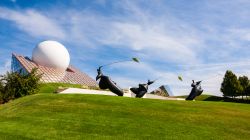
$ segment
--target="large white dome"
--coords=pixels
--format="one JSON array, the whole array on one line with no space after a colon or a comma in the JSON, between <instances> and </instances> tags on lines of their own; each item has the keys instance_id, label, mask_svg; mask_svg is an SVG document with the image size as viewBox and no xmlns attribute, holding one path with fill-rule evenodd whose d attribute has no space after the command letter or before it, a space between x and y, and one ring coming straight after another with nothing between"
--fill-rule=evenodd
<instances>
[{"instance_id":1,"label":"large white dome","mask_svg":"<svg viewBox=\"0 0 250 140\"><path fill-rule=\"evenodd\" d=\"M33 49L32 58L33 61L38 64L44 66L55 68L55 69L66 70L69 65L70 61L70 57L68 52L66 48L60 43L56 41L51 41L47 40L49 41L44 41L40 43Z\"/></svg>"}]
</instances>

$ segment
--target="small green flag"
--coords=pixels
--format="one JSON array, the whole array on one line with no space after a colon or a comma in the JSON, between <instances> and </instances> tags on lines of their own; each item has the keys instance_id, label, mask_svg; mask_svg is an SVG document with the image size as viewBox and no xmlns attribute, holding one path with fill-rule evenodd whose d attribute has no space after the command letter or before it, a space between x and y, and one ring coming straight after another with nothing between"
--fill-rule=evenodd
<instances>
[{"instance_id":1,"label":"small green flag","mask_svg":"<svg viewBox=\"0 0 250 140\"><path fill-rule=\"evenodd\" d=\"M132 58L133 61L139 63L139 59L137 58Z\"/></svg>"},{"instance_id":2,"label":"small green flag","mask_svg":"<svg viewBox=\"0 0 250 140\"><path fill-rule=\"evenodd\" d=\"M181 76L178 76L178 78L180 81L184 81L183 80Z\"/></svg>"}]
</instances>

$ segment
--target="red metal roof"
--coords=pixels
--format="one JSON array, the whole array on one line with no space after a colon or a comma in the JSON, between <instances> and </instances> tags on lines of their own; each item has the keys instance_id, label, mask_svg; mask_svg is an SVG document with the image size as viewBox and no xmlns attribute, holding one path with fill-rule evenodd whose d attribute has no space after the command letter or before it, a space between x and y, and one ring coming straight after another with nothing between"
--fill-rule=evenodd
<instances>
[{"instance_id":1,"label":"red metal roof","mask_svg":"<svg viewBox=\"0 0 250 140\"><path fill-rule=\"evenodd\" d=\"M23 56L15 54L12 54L28 72L32 72L30 71L34 68L38 68L37 72L42 75L41 81L47 83L57 83L55 82L64 83L79 84L89 86L97 86L97 85L96 81L86 74L77 69L71 65L66 69L68 70L63 71L48 67L42 66L37 64L31 60L26 58Z\"/></svg>"}]
</instances>

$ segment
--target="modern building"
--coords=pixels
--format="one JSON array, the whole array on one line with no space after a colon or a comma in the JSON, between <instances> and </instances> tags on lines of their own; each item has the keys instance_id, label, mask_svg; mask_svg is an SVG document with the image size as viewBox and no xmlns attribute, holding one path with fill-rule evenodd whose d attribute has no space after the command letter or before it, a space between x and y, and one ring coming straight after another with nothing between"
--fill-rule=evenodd
<instances>
[{"instance_id":1,"label":"modern building","mask_svg":"<svg viewBox=\"0 0 250 140\"><path fill-rule=\"evenodd\" d=\"M173 94L169 86L167 85L163 85L161 86L155 90L149 93L152 94L153 94L166 97L173 96Z\"/></svg>"},{"instance_id":2,"label":"modern building","mask_svg":"<svg viewBox=\"0 0 250 140\"><path fill-rule=\"evenodd\" d=\"M66 48L61 44L55 41L46 41L39 43L34 49L32 54L32 58L26 57L13 53L12 55L12 59L11 68L12 72L20 72L24 74L30 73L33 68L37 68L37 72L42 75L41 80L41 82L48 83L62 83L79 84L87 86L97 86L97 85L96 81L86 74L82 72L75 67L69 64L70 62L70 56Z\"/></svg>"}]
</instances>

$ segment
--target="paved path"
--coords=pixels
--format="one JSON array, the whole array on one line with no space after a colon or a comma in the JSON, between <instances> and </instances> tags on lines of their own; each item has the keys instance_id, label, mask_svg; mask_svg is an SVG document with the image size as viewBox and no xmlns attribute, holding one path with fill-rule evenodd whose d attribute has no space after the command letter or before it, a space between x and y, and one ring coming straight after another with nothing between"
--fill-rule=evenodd
<instances>
[{"instance_id":1,"label":"paved path","mask_svg":"<svg viewBox=\"0 0 250 140\"><path fill-rule=\"evenodd\" d=\"M69 88L59 93L60 94L89 94L100 95L104 95L117 96L117 95L109 91L95 90L86 89L74 88ZM186 100L183 98L172 98L166 97L150 94L145 94L143 98L157 99L166 100ZM135 95L136 94L131 93L124 93L124 97L133 97L134 99Z\"/></svg>"}]
</instances>

